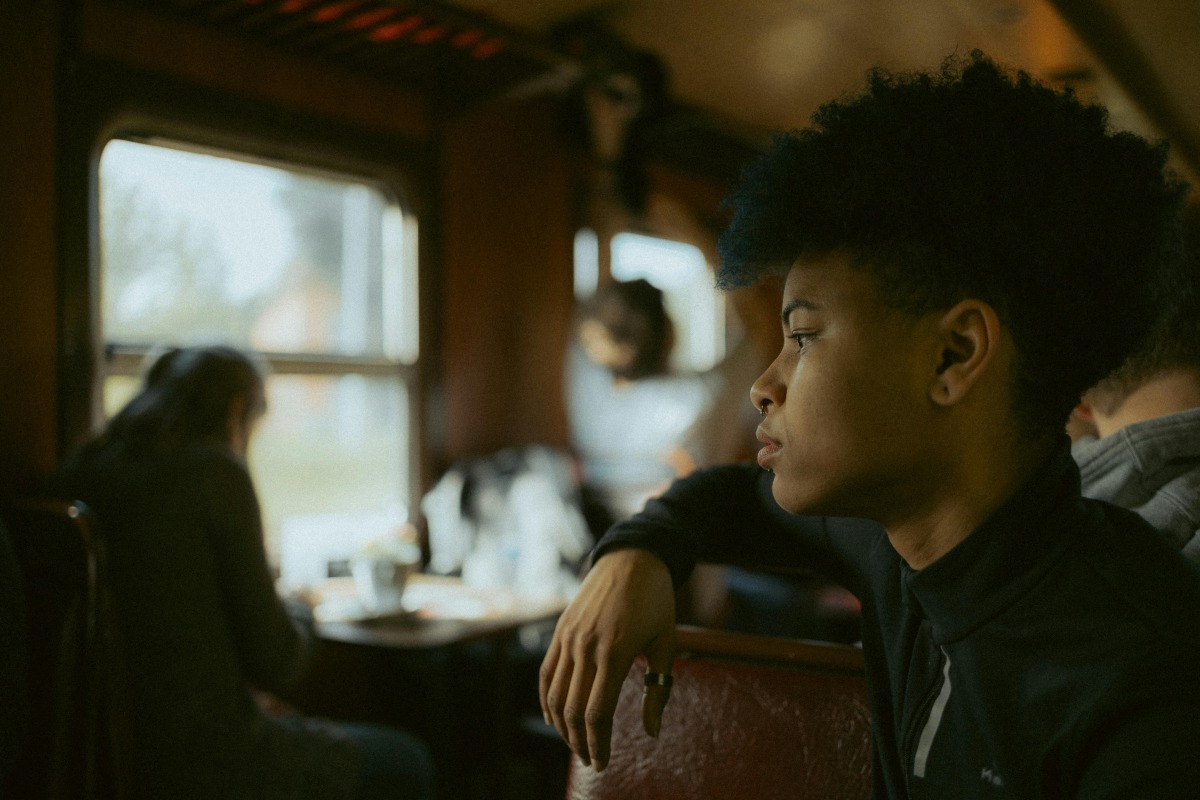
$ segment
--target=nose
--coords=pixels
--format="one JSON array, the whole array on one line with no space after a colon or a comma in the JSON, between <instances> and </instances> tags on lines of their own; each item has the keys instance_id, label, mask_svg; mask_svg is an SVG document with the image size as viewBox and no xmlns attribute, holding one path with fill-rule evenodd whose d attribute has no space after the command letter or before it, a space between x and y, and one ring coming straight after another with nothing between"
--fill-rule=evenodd
<instances>
[{"instance_id":1,"label":"nose","mask_svg":"<svg viewBox=\"0 0 1200 800\"><path fill-rule=\"evenodd\" d=\"M771 405L779 406L783 400L784 384L776 378L775 362L772 362L753 384L750 391L750 398L753 405L765 416Z\"/></svg>"}]
</instances>

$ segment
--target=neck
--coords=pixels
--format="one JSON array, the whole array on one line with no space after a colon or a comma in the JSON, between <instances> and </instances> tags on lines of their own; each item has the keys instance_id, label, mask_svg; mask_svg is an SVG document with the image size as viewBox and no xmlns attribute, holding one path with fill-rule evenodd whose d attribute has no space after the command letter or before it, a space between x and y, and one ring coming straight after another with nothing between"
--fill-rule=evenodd
<instances>
[{"instance_id":1,"label":"neck","mask_svg":"<svg viewBox=\"0 0 1200 800\"><path fill-rule=\"evenodd\" d=\"M1178 368L1160 374L1128 395L1111 415L1093 412L1098 436L1102 438L1114 433L1127 425L1200 407L1200 368Z\"/></svg>"},{"instance_id":2,"label":"neck","mask_svg":"<svg viewBox=\"0 0 1200 800\"><path fill-rule=\"evenodd\" d=\"M893 547L912 569L919 570L935 562L964 540L1028 481L1034 473L1053 453L1056 443L1052 437L1032 443L1025 438L996 436L991 447L977 447L970 451L981 455L947 464L941 471L934 490L921 505L884 524Z\"/></svg>"}]
</instances>

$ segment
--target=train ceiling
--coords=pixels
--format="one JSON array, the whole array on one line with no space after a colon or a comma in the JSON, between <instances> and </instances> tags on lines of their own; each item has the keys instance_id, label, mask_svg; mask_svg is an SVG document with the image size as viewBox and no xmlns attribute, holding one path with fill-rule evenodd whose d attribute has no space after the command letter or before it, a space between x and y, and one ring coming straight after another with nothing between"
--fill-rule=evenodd
<instances>
[{"instance_id":1,"label":"train ceiling","mask_svg":"<svg viewBox=\"0 0 1200 800\"><path fill-rule=\"evenodd\" d=\"M1200 39L1200 4L1175 0L623 0L458 0L452 3L423 0L142 0L137 4L263 42L269 45L418 89L450 110L491 98L565 93L596 61L578 34L599 31L635 53L650 53L662 67L676 128L703 128L753 147L774 130L803 125L819 103L859 86L866 69L878 65L898 70L935 67L947 54L980 48L997 59L1108 104L1116 123L1151 136L1166 136L1175 142L1185 168L1195 174L1200 163L1200 61L1194 46Z\"/></svg>"}]
</instances>

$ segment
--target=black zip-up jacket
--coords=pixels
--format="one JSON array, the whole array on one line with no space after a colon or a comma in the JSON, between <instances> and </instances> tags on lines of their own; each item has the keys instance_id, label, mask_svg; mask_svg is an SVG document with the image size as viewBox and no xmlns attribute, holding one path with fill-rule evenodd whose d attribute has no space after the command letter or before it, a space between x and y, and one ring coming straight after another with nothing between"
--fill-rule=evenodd
<instances>
[{"instance_id":1,"label":"black zip-up jacket","mask_svg":"<svg viewBox=\"0 0 1200 800\"><path fill-rule=\"evenodd\" d=\"M1078 471L1065 446L1030 482L960 544L925 570L912 571L895 552L881 527L868 521L797 516L780 509L771 496L771 475L749 464L708 469L681 481L634 518L611 529L597 546L597 557L612 549L633 546L650 550L667 564L677 586L685 580L696 561L816 569L846 584L863 602L862 636L871 699L873 740L873 798L1200 798L1200 573L1133 512L1080 497Z\"/></svg>"}]
</instances>

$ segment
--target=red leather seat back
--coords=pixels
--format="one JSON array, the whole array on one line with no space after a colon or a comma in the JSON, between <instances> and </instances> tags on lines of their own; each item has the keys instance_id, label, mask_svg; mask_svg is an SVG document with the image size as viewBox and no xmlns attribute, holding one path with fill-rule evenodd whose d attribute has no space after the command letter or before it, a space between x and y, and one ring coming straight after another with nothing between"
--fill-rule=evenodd
<instances>
[{"instance_id":1,"label":"red leather seat back","mask_svg":"<svg viewBox=\"0 0 1200 800\"><path fill-rule=\"evenodd\" d=\"M568 791L569 800L647 800L683 798L784 798L832 800L868 798L870 791L870 719L860 651L852 647L680 630L680 651L674 667L675 681L658 740L648 737L641 728L642 662L635 663L623 686L614 722L612 755L608 767L599 774L573 758Z\"/></svg>"}]
</instances>

